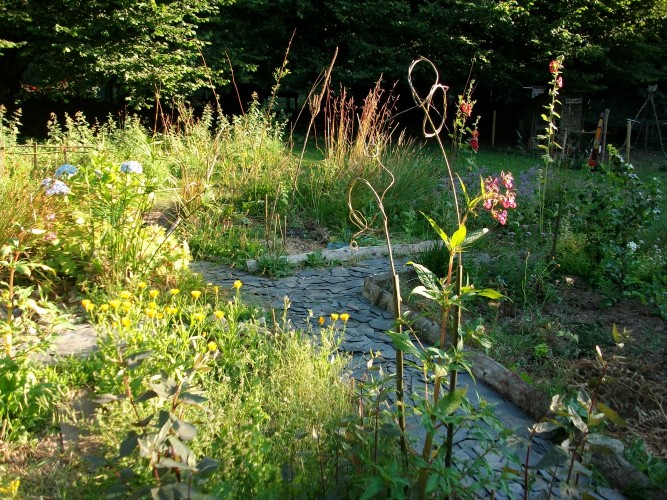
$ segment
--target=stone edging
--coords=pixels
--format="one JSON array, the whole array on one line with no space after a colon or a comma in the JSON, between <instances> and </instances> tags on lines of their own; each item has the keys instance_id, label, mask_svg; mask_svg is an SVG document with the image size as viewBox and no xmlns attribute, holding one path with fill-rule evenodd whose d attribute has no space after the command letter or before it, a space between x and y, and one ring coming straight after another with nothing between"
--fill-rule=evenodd
<instances>
[{"instance_id":1,"label":"stone edging","mask_svg":"<svg viewBox=\"0 0 667 500\"><path fill-rule=\"evenodd\" d=\"M550 399L545 393L528 384L515 373L479 351L471 348L465 347L468 357L472 362L472 371L475 377L498 392L502 396L515 404L537 421L547 414L550 404ZM363 294L372 304L395 314L393 298L391 272L365 278ZM402 308L402 315L414 318L413 328L419 332L421 338L434 345L438 343L440 335L440 325L412 310L403 303Z\"/></svg>"},{"instance_id":2,"label":"stone edging","mask_svg":"<svg viewBox=\"0 0 667 500\"><path fill-rule=\"evenodd\" d=\"M385 256L388 254L387 245L376 245L378 246L358 247L347 246L339 249L325 249L321 251L321 257L328 261L344 261L364 259L371 259ZM441 240L428 240L412 244L396 244L392 246L394 256L415 255L437 244L441 244ZM315 251L306 253L289 255L280 258L291 264L297 265L307 261L309 255L317 253ZM255 272L258 268L258 261L253 259L246 261L246 267L249 272Z\"/></svg>"}]
</instances>

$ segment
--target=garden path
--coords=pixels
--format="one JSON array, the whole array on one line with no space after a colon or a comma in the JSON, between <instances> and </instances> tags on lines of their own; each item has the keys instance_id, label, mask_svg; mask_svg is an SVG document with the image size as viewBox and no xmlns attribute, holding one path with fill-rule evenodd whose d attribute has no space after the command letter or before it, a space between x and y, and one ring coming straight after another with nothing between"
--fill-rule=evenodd
<instances>
[{"instance_id":1,"label":"garden path","mask_svg":"<svg viewBox=\"0 0 667 500\"><path fill-rule=\"evenodd\" d=\"M289 277L275 278L259 276L240 270L208 262L195 262L192 267L207 281L222 287L231 285L237 279L243 281L243 294L253 295L275 311L280 318L285 305L285 297L289 298L288 319L295 328L319 332L319 316L325 317L328 325L332 313L348 313L350 317L339 349L350 354L349 376L359 378L365 373L371 350L382 354L379 360L385 371L395 372L395 348L386 334L394 325L393 314L371 304L362 294L365 277L388 272L390 268L388 259L383 257L319 269L304 268ZM528 436L527 428L535 422L525 412L479 380L473 380L468 374L461 374L458 379L459 386L468 386L470 396L476 400L475 393L494 406L495 413L508 428L515 430L515 436ZM460 431L456 436L455 459L475 459L484 453L478 441ZM552 474L545 470L537 473L530 487L529 498L547 498ZM420 370L407 366L405 376L406 394L416 394L423 386L423 376ZM536 464L553 444L536 436L531 450L530 465ZM493 468L499 470L508 465L507 459L494 453L488 453L483 457ZM598 487L592 498L615 500L625 498L614 490ZM524 498L523 484L513 481L509 486L513 498ZM423 440L419 423L416 419L408 424L418 439ZM557 482L550 495L560 498ZM405 258L398 263L399 270L405 270ZM495 499L507 498L496 492ZM559 469L558 478L565 474ZM519 456L526 455L524 450Z\"/></svg>"},{"instance_id":2,"label":"garden path","mask_svg":"<svg viewBox=\"0 0 667 500\"><path fill-rule=\"evenodd\" d=\"M242 294L247 297L254 296L265 305L275 310L277 317L281 317L287 296L290 304L287 316L293 327L318 332L320 315L329 322L331 313L346 313L350 315L339 349L351 355L348 377L360 378L366 373L371 351L381 353L381 357L373 360L389 372L395 372L395 348L385 333L394 326L393 314L371 304L362 294L365 277L385 273L390 269L387 257L382 257L318 269L301 269L291 276L280 278L269 278L214 263L200 261L192 264L193 270L201 274L205 281L224 287L231 287L235 279L243 282ZM458 381L460 386L468 386L470 399L477 400L477 395L493 405L495 413L507 428L514 430L516 436L524 437L528 435L527 428L535 422L525 412L479 380L474 380L466 374L460 374ZM95 329L85 324L75 329L59 334L51 348L50 356L86 354L96 349ZM509 465L506 458L495 453L485 453L478 441L463 431L456 434L454 457L455 465L481 456L497 471ZM545 470L539 470L531 483L528 498L548 498L552 474ZM407 399L421 390L423 379L422 372L407 365L405 375ZM535 465L554 444L539 437L534 437L529 464ZM495 499L524 498L523 482L509 483L510 497L494 492ZM602 500L617 500L625 498L613 489L598 487L592 497ZM416 418L408 423L410 434L423 443L423 430ZM558 483L566 474L558 468L555 484L551 489L551 497L560 498ZM398 263L399 270L405 270L405 258ZM517 451L519 458L525 455L525 446ZM412 443L419 449L420 443Z\"/></svg>"}]
</instances>

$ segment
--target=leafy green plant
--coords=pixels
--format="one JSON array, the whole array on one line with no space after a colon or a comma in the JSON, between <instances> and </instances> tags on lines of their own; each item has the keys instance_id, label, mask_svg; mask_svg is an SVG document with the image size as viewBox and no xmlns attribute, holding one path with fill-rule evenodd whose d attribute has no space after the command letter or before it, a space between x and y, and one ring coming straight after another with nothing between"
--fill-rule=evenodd
<instances>
[{"instance_id":1,"label":"leafy green plant","mask_svg":"<svg viewBox=\"0 0 667 500\"><path fill-rule=\"evenodd\" d=\"M187 267L190 257L187 245L176 240L175 236L167 233L165 228L155 225L145 225L144 218L152 206L157 187L154 181L146 178L139 162L126 162L119 166L111 164L103 157L94 157L90 167L81 169L70 178L71 191L68 204L62 206L54 224L57 237L48 249L49 260L61 275L75 277L80 283L97 284L108 286L123 283L127 280L137 280L152 275L153 280L166 279L169 273L176 272Z\"/></svg>"}]
</instances>

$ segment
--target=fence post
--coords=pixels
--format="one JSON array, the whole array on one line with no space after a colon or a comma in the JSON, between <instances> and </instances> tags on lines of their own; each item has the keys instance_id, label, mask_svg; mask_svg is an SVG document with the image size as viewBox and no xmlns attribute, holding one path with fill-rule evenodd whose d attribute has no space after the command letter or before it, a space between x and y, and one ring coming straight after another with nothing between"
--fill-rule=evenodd
<instances>
[{"instance_id":1,"label":"fence post","mask_svg":"<svg viewBox=\"0 0 667 500\"><path fill-rule=\"evenodd\" d=\"M33 164L34 170L36 170L38 166L37 147L37 143L35 142L34 141L32 145L33 147Z\"/></svg>"}]
</instances>

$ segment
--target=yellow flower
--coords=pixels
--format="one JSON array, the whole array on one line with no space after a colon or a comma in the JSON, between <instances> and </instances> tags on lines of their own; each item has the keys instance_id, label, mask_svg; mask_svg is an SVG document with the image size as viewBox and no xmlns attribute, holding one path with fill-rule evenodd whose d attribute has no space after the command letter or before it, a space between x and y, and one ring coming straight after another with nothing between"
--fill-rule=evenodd
<instances>
[{"instance_id":1,"label":"yellow flower","mask_svg":"<svg viewBox=\"0 0 667 500\"><path fill-rule=\"evenodd\" d=\"M224 318L225 314L224 312L219 310L215 310L213 313L214 315L217 319L221 319Z\"/></svg>"},{"instance_id":2,"label":"yellow flower","mask_svg":"<svg viewBox=\"0 0 667 500\"><path fill-rule=\"evenodd\" d=\"M343 313L340 315L340 319L345 322L347 322L349 320L350 316L348 313Z\"/></svg>"},{"instance_id":3,"label":"yellow flower","mask_svg":"<svg viewBox=\"0 0 667 500\"><path fill-rule=\"evenodd\" d=\"M91 312L94 310L95 306L95 305L91 300L87 299L83 299L81 302L82 305L86 311L87 312Z\"/></svg>"},{"instance_id":4,"label":"yellow flower","mask_svg":"<svg viewBox=\"0 0 667 500\"><path fill-rule=\"evenodd\" d=\"M169 292L170 295L173 296L177 295L180 291L179 289L173 288L175 289L170 289Z\"/></svg>"},{"instance_id":5,"label":"yellow flower","mask_svg":"<svg viewBox=\"0 0 667 500\"><path fill-rule=\"evenodd\" d=\"M123 326L127 328L128 327L131 325L131 321L129 317L128 318L127 316L122 318L121 323Z\"/></svg>"},{"instance_id":6,"label":"yellow flower","mask_svg":"<svg viewBox=\"0 0 667 500\"><path fill-rule=\"evenodd\" d=\"M165 312L170 315L176 314L178 310L178 308L170 306L169 306L165 308Z\"/></svg>"},{"instance_id":7,"label":"yellow flower","mask_svg":"<svg viewBox=\"0 0 667 500\"><path fill-rule=\"evenodd\" d=\"M121 301L116 299L109 301L110 306L114 308L116 310L120 307L121 303Z\"/></svg>"},{"instance_id":8,"label":"yellow flower","mask_svg":"<svg viewBox=\"0 0 667 500\"><path fill-rule=\"evenodd\" d=\"M325 321L324 317L322 316L320 316L318 320L319 324L319 325L323 325Z\"/></svg>"},{"instance_id":9,"label":"yellow flower","mask_svg":"<svg viewBox=\"0 0 667 500\"><path fill-rule=\"evenodd\" d=\"M125 312L129 312L132 307L132 303L128 301L126 301L121 304L123 309Z\"/></svg>"},{"instance_id":10,"label":"yellow flower","mask_svg":"<svg viewBox=\"0 0 667 500\"><path fill-rule=\"evenodd\" d=\"M203 321L206 317L207 316L203 313L199 312L200 313L194 313L193 315L193 319L198 322L199 322Z\"/></svg>"},{"instance_id":11,"label":"yellow flower","mask_svg":"<svg viewBox=\"0 0 667 500\"><path fill-rule=\"evenodd\" d=\"M101 305L100 306L101 311L105 312L109 310L110 306L110 305L106 303Z\"/></svg>"},{"instance_id":12,"label":"yellow flower","mask_svg":"<svg viewBox=\"0 0 667 500\"><path fill-rule=\"evenodd\" d=\"M213 287L214 293L217 295L219 292L219 285L218 287L217 285Z\"/></svg>"},{"instance_id":13,"label":"yellow flower","mask_svg":"<svg viewBox=\"0 0 667 500\"><path fill-rule=\"evenodd\" d=\"M162 319L164 318L164 314L162 312L158 312L156 316L157 319Z\"/></svg>"},{"instance_id":14,"label":"yellow flower","mask_svg":"<svg viewBox=\"0 0 667 500\"><path fill-rule=\"evenodd\" d=\"M233 284L233 288L236 288L234 289L239 290L242 286L243 284L241 280L235 280Z\"/></svg>"},{"instance_id":15,"label":"yellow flower","mask_svg":"<svg viewBox=\"0 0 667 500\"><path fill-rule=\"evenodd\" d=\"M126 300L127 300L132 297L132 293L126 290L122 290L119 295L121 299Z\"/></svg>"},{"instance_id":16,"label":"yellow flower","mask_svg":"<svg viewBox=\"0 0 667 500\"><path fill-rule=\"evenodd\" d=\"M145 289L147 287L147 283L143 281L142 281L137 284L137 287L141 290Z\"/></svg>"},{"instance_id":17,"label":"yellow flower","mask_svg":"<svg viewBox=\"0 0 667 500\"><path fill-rule=\"evenodd\" d=\"M338 320L339 319L339 315L336 313L332 313L331 316L332 321L334 321L334 322Z\"/></svg>"},{"instance_id":18,"label":"yellow flower","mask_svg":"<svg viewBox=\"0 0 667 500\"><path fill-rule=\"evenodd\" d=\"M159 295L159 290L153 289L149 291L149 296L154 299Z\"/></svg>"},{"instance_id":19,"label":"yellow flower","mask_svg":"<svg viewBox=\"0 0 667 500\"><path fill-rule=\"evenodd\" d=\"M202 292L198 290L193 290L189 293L191 293L191 295L195 300L199 298L200 297Z\"/></svg>"},{"instance_id":20,"label":"yellow flower","mask_svg":"<svg viewBox=\"0 0 667 500\"><path fill-rule=\"evenodd\" d=\"M158 308L157 307L157 306L156 302L152 301L148 303L148 307L154 309Z\"/></svg>"},{"instance_id":21,"label":"yellow flower","mask_svg":"<svg viewBox=\"0 0 667 500\"><path fill-rule=\"evenodd\" d=\"M155 317L157 312L156 311L155 309L147 308L145 311L146 315L151 319Z\"/></svg>"},{"instance_id":22,"label":"yellow flower","mask_svg":"<svg viewBox=\"0 0 667 500\"><path fill-rule=\"evenodd\" d=\"M209 343L208 341L207 347L209 351L214 352L218 349L216 342L212 341L210 341Z\"/></svg>"}]
</instances>

